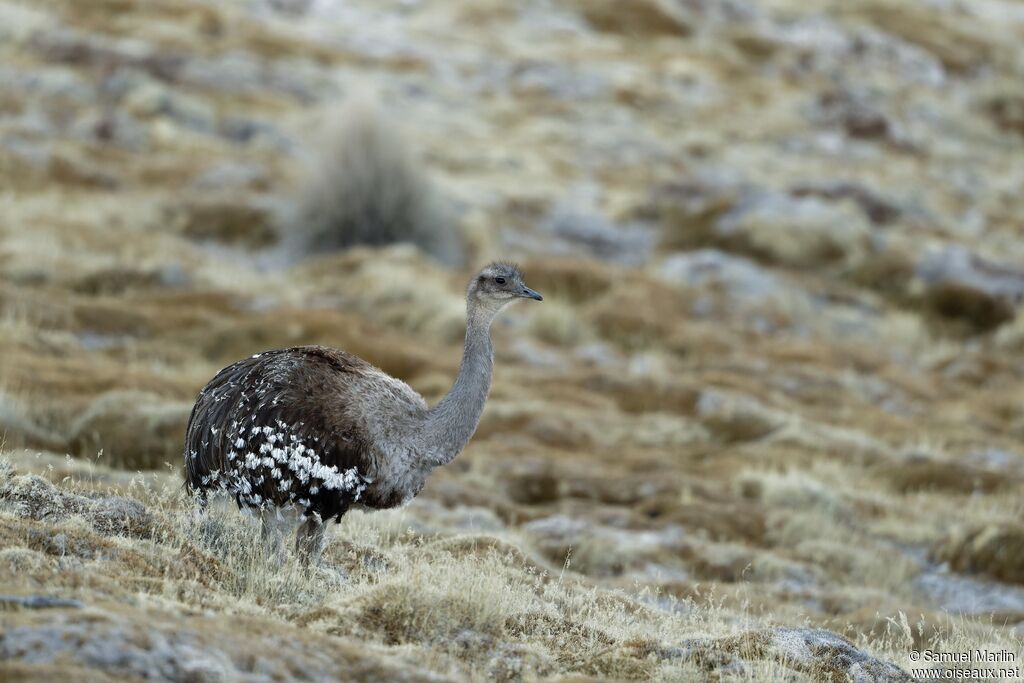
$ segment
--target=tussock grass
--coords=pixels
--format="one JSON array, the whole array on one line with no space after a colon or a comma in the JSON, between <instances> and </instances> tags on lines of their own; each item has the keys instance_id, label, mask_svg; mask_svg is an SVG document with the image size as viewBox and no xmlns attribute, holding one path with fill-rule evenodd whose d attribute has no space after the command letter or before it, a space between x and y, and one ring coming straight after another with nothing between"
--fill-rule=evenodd
<instances>
[{"instance_id":1,"label":"tussock grass","mask_svg":"<svg viewBox=\"0 0 1024 683\"><path fill-rule=\"evenodd\" d=\"M151 393L136 391L115 391L100 395L88 408L75 418L70 427L69 446L76 454L88 457L100 452L110 465L130 470L142 470L160 469L165 463L177 461L181 450L180 435L184 430L191 406L188 402L169 401Z\"/></svg>"},{"instance_id":2,"label":"tussock grass","mask_svg":"<svg viewBox=\"0 0 1024 683\"><path fill-rule=\"evenodd\" d=\"M0 512L6 528L20 528L0 557L0 580L20 582L56 575L55 553L76 556L73 572L80 576L109 575L122 585L103 580L74 585L68 594L84 600L99 586L147 603L150 610L204 609L267 619L310 633L327 635L343 643L364 642L374 651L414 659L430 669L478 678L517 679L571 674L626 679L672 680L709 674L732 661L744 662L731 678L754 681L765 675L794 676L793 664L776 652L766 621L743 608L710 601L679 601L648 588L612 589L581 580L576 570L616 554L615 546L583 548L563 567L533 563L517 546L530 543L513 533L499 532L497 538L422 534L410 528L418 514L414 508L376 514L351 513L332 533L323 565L306 571L288 556L280 564L267 556L255 517L238 514L225 500L200 513L172 482L154 475L136 476L119 490L146 502L152 533L139 535L133 526L98 525L92 507L66 511L63 520L10 506L24 488L0 487ZM948 647L1008 642L1002 630L950 619L944 630L921 631L915 639ZM853 637L857 645L891 659L904 660L908 625L898 623L880 633ZM783 558L764 555L745 571L751 586L791 574L793 567ZM815 490L810 480L796 476L767 477L772 495ZM66 477L56 492L71 501L89 476L103 475L104 467L79 467L76 476ZM801 494L810 510L819 511L821 494ZM107 494L92 494L97 505L104 506ZM817 680L813 671L796 668L808 680ZM55 551L52 539L59 538L64 550ZM696 658L685 653L695 648L703 654Z\"/></svg>"},{"instance_id":3,"label":"tussock grass","mask_svg":"<svg viewBox=\"0 0 1024 683\"><path fill-rule=\"evenodd\" d=\"M296 200L293 217L285 227L288 235L310 253L317 254L359 245L379 246L404 242L412 243L442 262L453 264L462 260L460 239L437 188L430 182L423 166L410 149L398 124L369 99L359 96L330 114L319 135L309 142L310 158L302 180L303 190Z\"/></svg>"},{"instance_id":4,"label":"tussock grass","mask_svg":"<svg viewBox=\"0 0 1024 683\"><path fill-rule=\"evenodd\" d=\"M545 342L562 347L573 347L592 339L594 334L587 323L582 319L575 307L561 302L546 300L544 306L535 312L531 312L529 325L533 335Z\"/></svg>"}]
</instances>

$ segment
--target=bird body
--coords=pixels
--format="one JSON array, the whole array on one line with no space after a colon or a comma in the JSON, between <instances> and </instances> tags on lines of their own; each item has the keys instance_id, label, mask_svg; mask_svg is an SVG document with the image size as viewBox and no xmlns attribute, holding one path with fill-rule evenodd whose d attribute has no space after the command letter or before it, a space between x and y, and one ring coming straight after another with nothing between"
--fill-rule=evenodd
<instances>
[{"instance_id":1,"label":"bird body","mask_svg":"<svg viewBox=\"0 0 1024 683\"><path fill-rule=\"evenodd\" d=\"M305 561L316 555L322 542L324 521L341 519L349 508L384 509L406 504L421 491L430 471L451 461L473 436L490 387L493 364L490 325L498 311L514 298L542 298L523 284L518 269L510 264L491 264L472 280L467 291L467 330L460 373L448 395L432 409L413 388L352 354L321 346L299 346L256 354L222 369L200 393L189 418L184 452L186 487L201 497L222 490L234 498L239 507L277 515L282 510L295 510L303 520L295 546Z\"/></svg>"},{"instance_id":2,"label":"bird body","mask_svg":"<svg viewBox=\"0 0 1024 683\"><path fill-rule=\"evenodd\" d=\"M368 507L387 508L416 493L426 474L414 452L416 445L402 440L403 426L415 424L427 410L426 402L409 387L351 354L320 346L300 346L257 354L225 368L203 389L193 409L187 441L186 467L189 485L202 492L221 488L234 496L241 507L296 505L324 519L337 518L358 500Z\"/></svg>"}]
</instances>

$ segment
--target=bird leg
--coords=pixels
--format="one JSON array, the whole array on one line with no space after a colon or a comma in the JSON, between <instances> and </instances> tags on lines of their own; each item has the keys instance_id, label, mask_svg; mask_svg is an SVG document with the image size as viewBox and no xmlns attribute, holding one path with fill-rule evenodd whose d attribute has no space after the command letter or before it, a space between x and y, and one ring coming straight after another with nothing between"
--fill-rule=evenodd
<instances>
[{"instance_id":1,"label":"bird leg","mask_svg":"<svg viewBox=\"0 0 1024 683\"><path fill-rule=\"evenodd\" d=\"M319 516L313 514L299 526L296 535L295 553L301 565L307 567L318 563L324 547L326 525Z\"/></svg>"},{"instance_id":2,"label":"bird leg","mask_svg":"<svg viewBox=\"0 0 1024 683\"><path fill-rule=\"evenodd\" d=\"M262 546L268 557L272 558L278 566L282 565L285 558L284 537L278 513L274 510L268 508L263 510L260 517L261 525L261 534Z\"/></svg>"}]
</instances>

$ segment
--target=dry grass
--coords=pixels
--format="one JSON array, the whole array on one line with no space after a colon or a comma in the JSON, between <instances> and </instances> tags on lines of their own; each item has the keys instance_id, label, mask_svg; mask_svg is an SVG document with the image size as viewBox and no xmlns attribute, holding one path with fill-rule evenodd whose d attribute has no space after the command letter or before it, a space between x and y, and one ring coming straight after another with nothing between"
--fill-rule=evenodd
<instances>
[{"instance_id":1,"label":"dry grass","mask_svg":"<svg viewBox=\"0 0 1024 683\"><path fill-rule=\"evenodd\" d=\"M148 501L146 509L134 502L133 523L109 525L104 510L110 494L87 493L96 503L77 507L55 500L49 484L13 474L0 489L7 548L0 557L0 578L18 593L42 579L68 597L85 601L105 594L100 620L136 619L139 607L177 616L196 609L229 615L236 625L264 619L263 629L288 629L294 649L310 648L310 672L336 663L356 642L367 644L364 654L382 668L394 661L419 661L434 670L473 677L514 679L569 674L632 679L674 680L742 661L735 680L758 680L765 675L793 675L792 665L769 646L776 636L750 629L764 623L741 604L731 609L710 598L679 601L646 589L613 590L581 582L578 571L592 572L595 548L584 549L565 566L539 564L518 548L531 546L529 540L502 532L498 536L422 533L407 526L421 511L350 515L332 536L324 564L307 572L290 556L281 565L268 558L254 518L236 514L226 505L201 514L162 478L136 476L122 484L128 493ZM1010 646L999 630L950 619L943 630L922 641L931 647L975 646L984 637L989 646ZM906 640L925 625L896 624L879 635L862 640L859 645L890 659L905 660ZM59 501L71 501L106 469L79 465L60 487ZM15 635L4 647L18 647L22 636L50 622L41 615L15 611L7 619ZM215 641L199 646L196 657L224 668L223 652ZM340 644L342 655L312 656L323 634ZM130 670L141 655L128 650L110 671ZM631 548L610 544L600 550L604 559L631 555ZM181 634L191 633L198 625L175 623ZM116 639L105 646L112 652L123 646ZM245 657L230 652L234 667ZM755 581L762 571L756 567L749 571ZM202 630L222 628L214 621ZM75 624L76 611L65 614Z\"/></svg>"},{"instance_id":2,"label":"dry grass","mask_svg":"<svg viewBox=\"0 0 1024 683\"><path fill-rule=\"evenodd\" d=\"M1021 504L1024 487L1022 341L1021 139L1017 117L1019 18L1000 1L941 13L923 1L855 0L810 11L789 1L535 3L522 12L498 1L388 3L240 3L41 0L30 7L0 2L0 438L20 477L0 492L0 593L77 599L82 607L41 611L3 602L0 678L108 680L531 680L564 677L658 680L842 680L837 662L863 662L878 680L892 673L861 652L908 668L910 648L1022 650ZM494 327L496 371L490 401L471 445L403 511L351 514L335 529L323 565L310 572L266 561L256 522L226 505L200 517L180 495L179 455L185 414L200 386L225 364L267 348L320 342L356 353L436 400L447 390L460 360L465 279L487 258L516 258L544 304L511 307ZM591 188L603 247L591 253L546 222L581 183ZM627 267L607 251L634 222L661 229L662 241ZM370 78L387 106L359 104L351 84ZM474 263L461 264L462 230Z\"/></svg>"}]
</instances>

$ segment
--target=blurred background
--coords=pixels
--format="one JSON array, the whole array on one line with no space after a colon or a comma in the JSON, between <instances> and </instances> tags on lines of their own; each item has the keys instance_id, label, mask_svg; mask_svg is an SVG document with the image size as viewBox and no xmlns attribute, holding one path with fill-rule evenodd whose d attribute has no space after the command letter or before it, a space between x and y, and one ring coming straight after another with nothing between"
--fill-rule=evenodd
<instances>
[{"instance_id":1,"label":"blurred background","mask_svg":"<svg viewBox=\"0 0 1024 683\"><path fill-rule=\"evenodd\" d=\"M853 637L884 634L903 612L917 624L916 642L954 629L1019 638L1024 627L1024 312L1024 3L1014 0L458 0L37 0L0 2L0 423L6 454L21 470L49 466L56 480L86 461L106 472L152 470L177 483L184 424L198 389L220 368L251 353L294 344L327 344L359 354L435 401L450 387L460 360L466 279L488 259L516 259L544 304L512 307L495 325L495 385L478 432L465 453L434 476L401 520L427 534L480 533L508 537L539 563L601 588L646 588L662 597L733 606L749 616L813 623Z\"/></svg>"}]
</instances>

